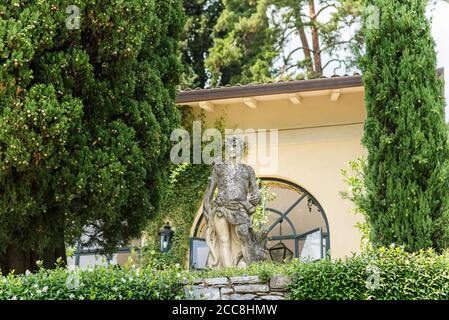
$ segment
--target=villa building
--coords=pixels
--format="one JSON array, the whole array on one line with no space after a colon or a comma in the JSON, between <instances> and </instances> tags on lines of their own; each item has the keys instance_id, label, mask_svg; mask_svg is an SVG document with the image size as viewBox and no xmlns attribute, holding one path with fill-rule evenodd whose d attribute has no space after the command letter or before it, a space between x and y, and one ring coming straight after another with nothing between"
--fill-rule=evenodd
<instances>
[{"instance_id":1,"label":"villa building","mask_svg":"<svg viewBox=\"0 0 449 320\"><path fill-rule=\"evenodd\" d=\"M223 118L227 128L247 130L277 130L277 153L276 164L268 173L258 159L253 165L257 176L268 184L269 191L275 194L275 199L268 204L270 236L269 248L280 249L287 247L290 254L301 259L318 259L327 256L333 258L341 258L360 251L361 235L355 225L363 220L362 216L354 213L352 203L342 198L341 192L348 189L340 170L348 168L348 162L367 154L361 142L366 114L364 99L364 89L361 75L356 74L317 79L242 85L207 89L187 90L179 93L176 103L180 106L193 108L194 114L204 110L206 126L213 127L216 119ZM203 265L207 248L204 242L205 232L205 223L200 209L191 230L191 265ZM257 151L249 145L248 150L248 158ZM439 69L438 74L442 76L443 70Z\"/></svg>"},{"instance_id":2,"label":"villa building","mask_svg":"<svg viewBox=\"0 0 449 320\"><path fill-rule=\"evenodd\" d=\"M222 119L227 129L240 129L252 144L248 143L246 159L255 170L257 177L265 182L269 193L274 195L274 199L267 204L270 258L279 260L294 257L304 260L314 260L327 257L339 259L361 250L361 235L355 224L363 221L363 216L354 212L352 203L342 197L341 192L349 189L340 170L349 168L348 162L367 154L361 143L366 115L363 84L361 75L355 74L326 78L230 86L207 89L186 90L178 94L176 104L181 108L192 108L194 114L204 113L206 128L213 128L217 119ZM190 253L190 267L200 268L205 265L208 250L205 240L205 220L199 207L198 212L191 228ZM100 260L97 250L85 250L70 260L69 264L86 265L98 264ZM130 254L129 248L123 248L114 253L112 263L125 264ZM267 157L271 163L268 167L260 153L267 155L274 154L274 158ZM142 244L136 238L132 247L138 247ZM443 69L438 69L438 76L443 76ZM265 141L260 142L260 136L265 136ZM251 141L251 135L258 137Z\"/></svg>"}]
</instances>

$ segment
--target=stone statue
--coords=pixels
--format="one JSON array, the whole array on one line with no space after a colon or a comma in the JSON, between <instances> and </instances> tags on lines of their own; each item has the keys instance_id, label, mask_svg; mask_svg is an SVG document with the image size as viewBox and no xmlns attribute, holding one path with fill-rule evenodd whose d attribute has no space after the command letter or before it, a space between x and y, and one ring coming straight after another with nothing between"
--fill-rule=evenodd
<instances>
[{"instance_id":1,"label":"stone statue","mask_svg":"<svg viewBox=\"0 0 449 320\"><path fill-rule=\"evenodd\" d=\"M203 213L207 221L206 241L210 250L207 262L208 268L217 269L231 267L244 267L254 262L266 260L266 232L255 232L252 226L251 217L260 201L259 189L256 180L255 172L251 167L240 162L243 154L243 141L236 137L226 139L226 148L227 158L224 162L218 161L214 163L209 185L205 195Z\"/></svg>"}]
</instances>

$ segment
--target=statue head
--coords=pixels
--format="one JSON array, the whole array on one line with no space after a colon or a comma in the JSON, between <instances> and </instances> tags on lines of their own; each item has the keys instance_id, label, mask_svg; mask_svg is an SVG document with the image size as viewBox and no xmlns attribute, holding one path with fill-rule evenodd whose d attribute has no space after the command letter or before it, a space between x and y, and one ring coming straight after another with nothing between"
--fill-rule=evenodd
<instances>
[{"instance_id":1,"label":"statue head","mask_svg":"<svg viewBox=\"0 0 449 320\"><path fill-rule=\"evenodd\" d=\"M225 144L225 150L227 158L227 159L232 160L241 160L244 154L244 146L245 146L244 142L242 138L237 136L228 136L230 137L226 137Z\"/></svg>"}]
</instances>

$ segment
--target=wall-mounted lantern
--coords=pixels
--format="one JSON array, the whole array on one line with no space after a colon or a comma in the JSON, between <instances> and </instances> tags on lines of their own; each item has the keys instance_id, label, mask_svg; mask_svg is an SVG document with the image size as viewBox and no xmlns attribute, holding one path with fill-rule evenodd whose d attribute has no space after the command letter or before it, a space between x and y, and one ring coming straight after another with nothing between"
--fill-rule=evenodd
<instances>
[{"instance_id":1,"label":"wall-mounted lantern","mask_svg":"<svg viewBox=\"0 0 449 320\"><path fill-rule=\"evenodd\" d=\"M291 261L293 257L293 253L283 242L279 242L273 246L268 250L271 258L274 261L280 263L286 263Z\"/></svg>"},{"instance_id":2,"label":"wall-mounted lantern","mask_svg":"<svg viewBox=\"0 0 449 320\"><path fill-rule=\"evenodd\" d=\"M175 231L171 230L171 227L168 222L167 222L165 226L159 231L160 239L160 251L164 253L169 251L169 250L171 246L172 237Z\"/></svg>"}]
</instances>

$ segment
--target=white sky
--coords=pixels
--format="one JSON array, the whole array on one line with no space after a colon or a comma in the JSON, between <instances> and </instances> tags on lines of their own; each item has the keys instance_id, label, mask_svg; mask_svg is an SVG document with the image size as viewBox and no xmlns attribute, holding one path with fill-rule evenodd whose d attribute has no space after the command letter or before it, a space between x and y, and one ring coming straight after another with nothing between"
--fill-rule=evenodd
<instances>
[{"instance_id":1,"label":"white sky","mask_svg":"<svg viewBox=\"0 0 449 320\"><path fill-rule=\"evenodd\" d=\"M438 67L445 67L445 95L447 103L446 104L446 120L449 120L449 52L449 3L441 1L438 2L431 11L429 9L429 15L432 16L432 33L436 43L436 47L438 60Z\"/></svg>"}]
</instances>

